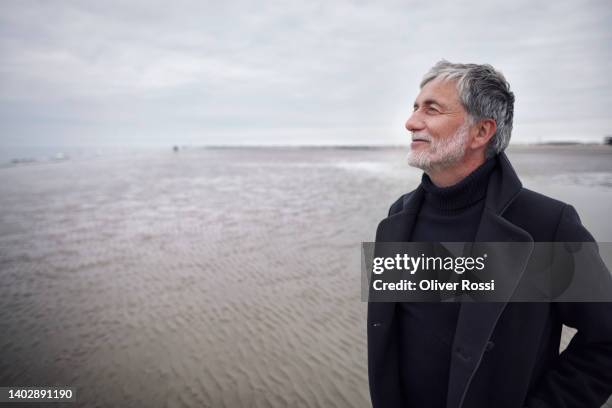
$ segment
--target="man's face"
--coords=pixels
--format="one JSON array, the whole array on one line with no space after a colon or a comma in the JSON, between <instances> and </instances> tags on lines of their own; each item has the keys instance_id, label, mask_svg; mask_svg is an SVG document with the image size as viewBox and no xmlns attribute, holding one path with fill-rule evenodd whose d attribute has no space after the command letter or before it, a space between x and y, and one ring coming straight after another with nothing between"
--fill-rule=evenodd
<instances>
[{"instance_id":1,"label":"man's face","mask_svg":"<svg viewBox=\"0 0 612 408\"><path fill-rule=\"evenodd\" d=\"M406 127L412 134L412 141L408 161L410 165L427 171L444 169L461 161L464 157L469 138L470 125L467 113L461 104L457 90L455 81L436 79L427 83L421 90L414 103L414 112L406 123Z\"/></svg>"}]
</instances>

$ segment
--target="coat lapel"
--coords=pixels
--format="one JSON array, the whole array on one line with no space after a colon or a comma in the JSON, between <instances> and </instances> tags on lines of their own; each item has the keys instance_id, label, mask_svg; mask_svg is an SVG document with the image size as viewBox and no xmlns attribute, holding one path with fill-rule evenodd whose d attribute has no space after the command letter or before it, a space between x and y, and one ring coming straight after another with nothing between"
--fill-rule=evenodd
<instances>
[{"instance_id":1,"label":"coat lapel","mask_svg":"<svg viewBox=\"0 0 612 408\"><path fill-rule=\"evenodd\" d=\"M367 330L368 346L368 368L372 395L377 395L390 401L401 401L399 378L399 369L396 350L397 344L393 327L393 321L396 308L396 302L368 302ZM376 234L376 242L405 242L409 240L424 194L421 186L414 191L406 195L403 201L403 207L401 211L386 218L379 224ZM378 406L377 402L373 401L373 405ZM382 381L373 379L387 379Z\"/></svg>"},{"instance_id":2,"label":"coat lapel","mask_svg":"<svg viewBox=\"0 0 612 408\"><path fill-rule=\"evenodd\" d=\"M517 250L514 246L512 251L504 250L503 246L486 245L489 255L487 268L495 268L495 264L503 265L503 271L509 271L510 276L505 277L505 287L511 289L505 296L505 301L488 303L465 302L461 304L452 350L447 397L447 408L456 408L461 407L471 380L479 365L496 324L512 293L521 278L533 249L533 239L528 233L504 219L501 215L517 196L522 186L504 153L499 155L498 166L490 177L484 209L471 251L477 251L479 243L502 242L526 242Z\"/></svg>"},{"instance_id":3,"label":"coat lapel","mask_svg":"<svg viewBox=\"0 0 612 408\"><path fill-rule=\"evenodd\" d=\"M416 190L409 194L404 199L402 211L388 217L380 222L376 234L376 242L408 242L424 195L424 190L419 186ZM368 320L370 323L369 328L376 327L389 327L392 320L395 308L395 303L391 302L371 302L368 306ZM379 344L378 338L383 330L377 330L372 333L375 338L369 338L368 341L374 340L374 344Z\"/></svg>"}]
</instances>

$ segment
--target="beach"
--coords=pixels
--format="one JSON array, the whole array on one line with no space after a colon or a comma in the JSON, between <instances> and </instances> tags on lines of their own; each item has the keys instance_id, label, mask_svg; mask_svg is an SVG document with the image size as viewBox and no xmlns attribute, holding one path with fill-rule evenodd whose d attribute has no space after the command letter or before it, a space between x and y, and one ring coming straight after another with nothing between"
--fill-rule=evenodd
<instances>
[{"instance_id":1,"label":"beach","mask_svg":"<svg viewBox=\"0 0 612 408\"><path fill-rule=\"evenodd\" d=\"M422 172L406 166L406 148L259 148L180 148L109 156L7 165L0 168L0 332L0 385L68 385L76 388L79 406L122 407L370 407L367 377L366 304L360 300L360 243L373 241L378 222L386 216L390 203L419 184ZM525 187L572 204L597 241L612 242L609 204L612 200L612 147L595 145L557 146L513 146L507 153ZM564 347L571 338L569 330L562 343Z\"/></svg>"}]
</instances>

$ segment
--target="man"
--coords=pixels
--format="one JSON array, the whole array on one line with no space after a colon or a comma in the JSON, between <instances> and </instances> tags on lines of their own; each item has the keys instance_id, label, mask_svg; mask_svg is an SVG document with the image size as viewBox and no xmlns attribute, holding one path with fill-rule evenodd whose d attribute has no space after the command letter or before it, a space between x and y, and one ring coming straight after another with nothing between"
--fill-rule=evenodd
<instances>
[{"instance_id":1,"label":"man","mask_svg":"<svg viewBox=\"0 0 612 408\"><path fill-rule=\"evenodd\" d=\"M494 407L519 408L600 407L612 393L612 303L371 303L368 308L368 356L370 391L374 408L403 407L428 408L467 408ZM509 142L512 128L514 96L502 74L489 65L456 64L441 60L425 76L406 127L412 136L409 164L424 170L422 181L417 189L401 197L391 206L388 217L378 225L376 242L503 242L560 242L593 241L591 234L581 225L578 215L572 206L523 188L504 152ZM577 328L577 333L565 351L558 354L562 324Z\"/></svg>"}]
</instances>

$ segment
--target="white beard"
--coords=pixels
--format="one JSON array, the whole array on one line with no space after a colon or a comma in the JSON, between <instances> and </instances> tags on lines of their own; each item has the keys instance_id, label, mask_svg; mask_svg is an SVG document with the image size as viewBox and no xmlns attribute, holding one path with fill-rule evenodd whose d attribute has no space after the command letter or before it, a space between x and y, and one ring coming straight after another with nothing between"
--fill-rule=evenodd
<instances>
[{"instance_id":1,"label":"white beard","mask_svg":"<svg viewBox=\"0 0 612 408\"><path fill-rule=\"evenodd\" d=\"M411 150L408 155L408 165L419 168L427 172L434 170L438 171L449 167L457 163L464 157L469 133L469 122L466 120L456 131L450 138L444 140L434 139L427 133L413 133L413 136L417 135L421 138L428 140L429 144L418 150Z\"/></svg>"}]
</instances>

